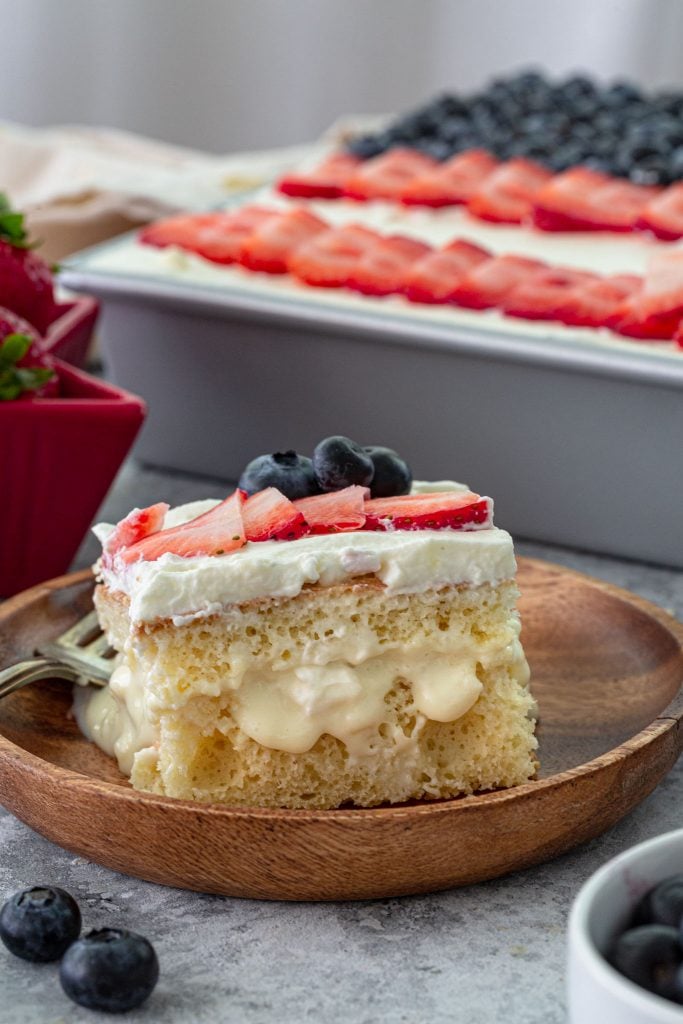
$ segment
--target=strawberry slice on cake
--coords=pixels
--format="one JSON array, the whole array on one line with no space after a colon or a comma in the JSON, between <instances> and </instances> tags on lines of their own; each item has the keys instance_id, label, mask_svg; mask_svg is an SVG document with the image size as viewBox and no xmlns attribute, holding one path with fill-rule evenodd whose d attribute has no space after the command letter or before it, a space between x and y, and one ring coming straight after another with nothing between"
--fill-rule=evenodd
<instances>
[{"instance_id":1,"label":"strawberry slice on cake","mask_svg":"<svg viewBox=\"0 0 683 1024\"><path fill-rule=\"evenodd\" d=\"M182 525L158 531L117 552L117 559L124 565L143 560L147 562L155 561L165 554L173 554L181 557L212 556L222 555L238 549L247 543L241 509L244 503L244 493L238 490L225 500L210 510Z\"/></svg>"},{"instance_id":2,"label":"strawberry slice on cake","mask_svg":"<svg viewBox=\"0 0 683 1024\"><path fill-rule=\"evenodd\" d=\"M473 149L456 155L430 171L409 181L401 193L400 199L404 204L432 207L436 208L467 203L473 195L499 165L499 161L484 149Z\"/></svg>"},{"instance_id":3,"label":"strawberry slice on cake","mask_svg":"<svg viewBox=\"0 0 683 1024\"><path fill-rule=\"evenodd\" d=\"M364 529L369 531L416 530L469 530L489 528L491 524L492 510L491 499L469 492L453 492L414 494L392 497L371 499L365 502L364 509L366 517Z\"/></svg>"},{"instance_id":4,"label":"strawberry slice on cake","mask_svg":"<svg viewBox=\"0 0 683 1024\"><path fill-rule=\"evenodd\" d=\"M546 266L542 262L531 258L508 255L503 255L480 263L467 273L450 294L449 301L468 308L481 309L499 306L513 289L526 278L527 278Z\"/></svg>"},{"instance_id":5,"label":"strawberry slice on cake","mask_svg":"<svg viewBox=\"0 0 683 1024\"><path fill-rule=\"evenodd\" d=\"M660 191L657 187L637 185L622 179L617 179L580 165L553 177L536 195L533 205L533 221L536 226L547 231L604 231L626 232L634 230L641 213Z\"/></svg>"},{"instance_id":6,"label":"strawberry slice on cake","mask_svg":"<svg viewBox=\"0 0 683 1024\"><path fill-rule=\"evenodd\" d=\"M402 193L410 181L431 171L439 166L437 162L423 154L407 148L398 147L390 150L386 153L363 162L347 181L344 188L344 195L348 198L363 200L381 199L390 200L400 200Z\"/></svg>"},{"instance_id":7,"label":"strawberry slice on cake","mask_svg":"<svg viewBox=\"0 0 683 1024\"><path fill-rule=\"evenodd\" d=\"M280 192L291 197L335 199L343 195L345 186L352 174L356 172L361 162L359 158L348 153L338 152L330 155L314 168L308 171L290 171L279 180L277 187Z\"/></svg>"},{"instance_id":8,"label":"strawberry slice on cake","mask_svg":"<svg viewBox=\"0 0 683 1024\"><path fill-rule=\"evenodd\" d=\"M502 300L501 307L508 316L532 320L560 320L559 312L567 302L568 295L581 286L591 284L598 280L597 274L562 267L548 268L544 267L519 282Z\"/></svg>"},{"instance_id":9,"label":"strawberry slice on cake","mask_svg":"<svg viewBox=\"0 0 683 1024\"><path fill-rule=\"evenodd\" d=\"M610 321L620 304L642 286L642 278L637 275L622 274L586 281L571 289L557 310L556 318L567 325L596 328L608 326Z\"/></svg>"},{"instance_id":10,"label":"strawberry slice on cake","mask_svg":"<svg viewBox=\"0 0 683 1024\"><path fill-rule=\"evenodd\" d=\"M516 158L502 164L485 178L481 185L470 198L467 205L469 212L477 218L498 223L521 223L530 218L535 198L541 189L552 177L552 172L532 161L522 158Z\"/></svg>"},{"instance_id":11,"label":"strawberry slice on cake","mask_svg":"<svg viewBox=\"0 0 683 1024\"><path fill-rule=\"evenodd\" d=\"M363 254L350 272L346 285L351 289L365 294L379 296L388 295L399 291L406 273L414 264L432 251L430 246L415 239L400 235L391 235L378 241Z\"/></svg>"},{"instance_id":12,"label":"strawberry slice on cake","mask_svg":"<svg viewBox=\"0 0 683 1024\"><path fill-rule=\"evenodd\" d=\"M240 248L239 261L246 269L273 274L285 274L288 269L288 258L291 253L327 228L326 222L306 209L297 207L281 213L266 221L244 240Z\"/></svg>"},{"instance_id":13,"label":"strawberry slice on cake","mask_svg":"<svg viewBox=\"0 0 683 1024\"><path fill-rule=\"evenodd\" d=\"M662 191L642 209L637 224L638 229L651 231L660 239L667 241L673 241L683 238L683 181L674 184Z\"/></svg>"},{"instance_id":14,"label":"strawberry slice on cake","mask_svg":"<svg viewBox=\"0 0 683 1024\"><path fill-rule=\"evenodd\" d=\"M343 287L346 283L364 255L381 240L381 236L376 232L356 223L337 228L332 228L320 233L290 254L287 263L290 273L306 284L317 287Z\"/></svg>"},{"instance_id":15,"label":"strawberry slice on cake","mask_svg":"<svg viewBox=\"0 0 683 1024\"><path fill-rule=\"evenodd\" d=\"M473 243L461 239L457 239L439 250L428 253L409 267L403 277L401 290L411 302L431 304L446 302L455 288L468 272L491 258L491 252Z\"/></svg>"},{"instance_id":16,"label":"strawberry slice on cake","mask_svg":"<svg viewBox=\"0 0 683 1024\"><path fill-rule=\"evenodd\" d=\"M609 320L609 326L620 334L643 340L671 340L677 332L683 316L683 251L678 250L657 254L652 257L648 266L643 284L619 305Z\"/></svg>"},{"instance_id":17,"label":"strawberry slice on cake","mask_svg":"<svg viewBox=\"0 0 683 1024\"><path fill-rule=\"evenodd\" d=\"M140 232L139 239L142 243L160 248L174 246L193 253L213 262L226 265L238 261L241 246L245 238L269 221L278 216L277 211L256 205L252 205L234 212L220 212L205 214L188 214L170 218L149 225Z\"/></svg>"}]
</instances>

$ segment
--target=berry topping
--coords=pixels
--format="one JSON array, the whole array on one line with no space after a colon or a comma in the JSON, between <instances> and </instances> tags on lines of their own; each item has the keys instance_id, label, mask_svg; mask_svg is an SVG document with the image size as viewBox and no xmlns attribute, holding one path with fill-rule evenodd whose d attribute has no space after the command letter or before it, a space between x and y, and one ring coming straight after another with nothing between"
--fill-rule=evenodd
<instances>
[{"instance_id":1,"label":"berry topping","mask_svg":"<svg viewBox=\"0 0 683 1024\"><path fill-rule=\"evenodd\" d=\"M662 881L645 895L636 909L634 917L638 924L655 924L666 925L678 928L683 922L683 874L677 874Z\"/></svg>"},{"instance_id":2,"label":"berry topping","mask_svg":"<svg viewBox=\"0 0 683 1024\"><path fill-rule=\"evenodd\" d=\"M360 486L349 486L344 489L314 496L296 501L295 506L305 519L312 534L320 534L358 530L362 528L365 522L364 501L368 494L367 488Z\"/></svg>"},{"instance_id":3,"label":"berry topping","mask_svg":"<svg viewBox=\"0 0 683 1024\"><path fill-rule=\"evenodd\" d=\"M103 928L89 932L69 948L60 966L60 981L65 994L79 1005L91 1009L114 1013L129 1011L141 1005L153 991L159 977L159 965L153 946L141 935L122 929Z\"/></svg>"},{"instance_id":4,"label":"berry topping","mask_svg":"<svg viewBox=\"0 0 683 1024\"><path fill-rule=\"evenodd\" d=\"M141 510L136 508L132 510L124 519L119 522L107 539L103 546L103 561L105 565L110 563L117 551L131 546L144 538L161 530L163 525L164 518L170 507L167 503L161 502Z\"/></svg>"},{"instance_id":5,"label":"berry topping","mask_svg":"<svg viewBox=\"0 0 683 1024\"><path fill-rule=\"evenodd\" d=\"M359 259L349 276L347 287L365 294L374 295L386 295L399 291L404 277L412 265L431 251L429 246L414 239L399 235L392 235L380 240Z\"/></svg>"},{"instance_id":6,"label":"berry topping","mask_svg":"<svg viewBox=\"0 0 683 1024\"><path fill-rule=\"evenodd\" d=\"M552 176L551 172L529 160L520 158L507 161L487 176L477 192L469 199L468 208L471 213L481 219L501 223L521 223L529 217L532 211L534 198Z\"/></svg>"},{"instance_id":7,"label":"berry topping","mask_svg":"<svg viewBox=\"0 0 683 1024\"><path fill-rule=\"evenodd\" d=\"M332 436L321 441L316 447L313 454L313 468L320 488L325 491L341 490L352 485L369 486L373 478L374 468L372 460L360 445L344 436Z\"/></svg>"},{"instance_id":8,"label":"berry topping","mask_svg":"<svg viewBox=\"0 0 683 1024\"><path fill-rule=\"evenodd\" d=\"M376 232L357 224L349 224L322 232L291 253L288 259L289 272L312 287L343 287L361 259L381 238Z\"/></svg>"},{"instance_id":9,"label":"berry topping","mask_svg":"<svg viewBox=\"0 0 683 1024\"><path fill-rule=\"evenodd\" d=\"M247 540L256 542L270 540L294 540L307 532L307 526L303 515L287 497L274 487L269 487L249 497L242 508L242 516Z\"/></svg>"},{"instance_id":10,"label":"berry topping","mask_svg":"<svg viewBox=\"0 0 683 1024\"><path fill-rule=\"evenodd\" d=\"M139 239L144 244L161 248L174 246L193 253L215 263L229 264L238 260L241 247L245 239L269 220L279 215L276 211L254 205L232 212L219 212L204 214L185 214L166 219L147 226L140 232Z\"/></svg>"},{"instance_id":11,"label":"berry topping","mask_svg":"<svg viewBox=\"0 0 683 1024\"><path fill-rule=\"evenodd\" d=\"M81 916L77 903L70 894L58 887L34 887L17 893L4 903L0 915L0 938L10 952L23 959L35 962L46 962L58 960L79 935L81 926Z\"/></svg>"},{"instance_id":12,"label":"berry topping","mask_svg":"<svg viewBox=\"0 0 683 1024\"><path fill-rule=\"evenodd\" d=\"M319 489L316 480L311 459L299 455L292 450L259 456L247 464L239 480L238 487L249 495L269 487L274 487L292 501L317 493Z\"/></svg>"},{"instance_id":13,"label":"berry topping","mask_svg":"<svg viewBox=\"0 0 683 1024\"><path fill-rule=\"evenodd\" d=\"M611 952L610 960L615 968L632 981L644 988L665 998L677 999L677 986L676 976L683 961L683 954L677 929L659 924L650 924L630 929L618 937Z\"/></svg>"},{"instance_id":14,"label":"berry topping","mask_svg":"<svg viewBox=\"0 0 683 1024\"><path fill-rule=\"evenodd\" d=\"M32 251L23 224L23 214L12 211L5 196L0 193L0 305L7 307L30 322L43 335L56 315L56 306L54 298L52 275L48 264Z\"/></svg>"},{"instance_id":15,"label":"berry topping","mask_svg":"<svg viewBox=\"0 0 683 1024\"><path fill-rule=\"evenodd\" d=\"M155 533L124 549L119 556L125 565L139 560L154 561L168 553L183 557L223 555L242 547L246 541L241 511L244 500L244 494L239 490L214 508L185 524Z\"/></svg>"},{"instance_id":16,"label":"berry topping","mask_svg":"<svg viewBox=\"0 0 683 1024\"><path fill-rule=\"evenodd\" d=\"M305 243L326 229L327 225L322 219L302 208L297 208L280 213L266 221L245 238L240 249L239 259L241 264L248 269L273 274L283 274L287 272L287 263L289 255Z\"/></svg>"},{"instance_id":17,"label":"berry topping","mask_svg":"<svg viewBox=\"0 0 683 1024\"><path fill-rule=\"evenodd\" d=\"M491 499L468 492L436 492L431 494L411 495L373 499L365 502L366 523L363 529L376 531L442 529L471 530L487 528L491 525L492 504Z\"/></svg>"},{"instance_id":18,"label":"berry topping","mask_svg":"<svg viewBox=\"0 0 683 1024\"><path fill-rule=\"evenodd\" d=\"M419 175L423 175L438 166L433 159L414 150L406 148L394 148L389 152L363 163L346 181L344 191L348 197L361 200L378 199L399 199L408 182Z\"/></svg>"},{"instance_id":19,"label":"berry topping","mask_svg":"<svg viewBox=\"0 0 683 1024\"><path fill-rule=\"evenodd\" d=\"M278 182L278 189L283 193L294 197L334 199L342 196L345 184L358 167L360 158L343 152L330 155L318 166L310 171L298 172L294 171L287 174Z\"/></svg>"},{"instance_id":20,"label":"berry topping","mask_svg":"<svg viewBox=\"0 0 683 1024\"><path fill-rule=\"evenodd\" d=\"M388 448L376 446L368 446L363 449L369 455L374 467L374 472L371 484L371 498L381 498L408 494L412 483L412 473L406 462L394 451Z\"/></svg>"},{"instance_id":21,"label":"berry topping","mask_svg":"<svg viewBox=\"0 0 683 1024\"><path fill-rule=\"evenodd\" d=\"M418 260L409 267L402 280L402 291L411 302L432 303L446 302L455 288L473 268L491 258L491 253L475 244L459 239L450 243L440 250L432 252Z\"/></svg>"},{"instance_id":22,"label":"berry topping","mask_svg":"<svg viewBox=\"0 0 683 1024\"><path fill-rule=\"evenodd\" d=\"M459 153L438 167L409 181L401 195L402 202L408 205L424 205L434 207L466 203L489 174L493 173L499 162L484 150L473 149L463 153Z\"/></svg>"},{"instance_id":23,"label":"berry topping","mask_svg":"<svg viewBox=\"0 0 683 1024\"><path fill-rule=\"evenodd\" d=\"M41 342L33 327L20 317L8 310L0 307L0 401L15 399L29 394L35 397L54 397L59 391L57 378L50 358L41 349Z\"/></svg>"},{"instance_id":24,"label":"berry topping","mask_svg":"<svg viewBox=\"0 0 683 1024\"><path fill-rule=\"evenodd\" d=\"M450 301L462 306L479 309L488 308L499 305L521 281L535 273L544 266L539 260L511 255L497 256L478 264L461 279L450 295Z\"/></svg>"}]
</instances>

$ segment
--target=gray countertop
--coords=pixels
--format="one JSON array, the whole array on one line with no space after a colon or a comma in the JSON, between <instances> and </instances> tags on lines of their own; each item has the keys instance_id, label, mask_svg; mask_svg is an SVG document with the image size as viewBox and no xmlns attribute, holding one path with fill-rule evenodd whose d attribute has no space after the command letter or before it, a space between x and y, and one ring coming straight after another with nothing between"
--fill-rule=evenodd
<instances>
[{"instance_id":1,"label":"gray countertop","mask_svg":"<svg viewBox=\"0 0 683 1024\"><path fill-rule=\"evenodd\" d=\"M85 926L118 925L142 932L156 944L162 970L159 986L145 1007L123 1018L137 1021L242 1024L286 1024L306 1021L363 1024L490 1024L560 1024L564 1019L565 928L570 904L582 882L607 859L635 843L682 825L683 767L680 763L642 805L604 836L555 861L497 881L434 895L363 903L305 904L251 902L168 889L111 872L52 845L0 808L0 900L33 883L56 884L72 892L83 908ZM113 1019L74 1007L61 992L54 965L32 966L0 950L0 1024L59 1024ZM683 617L683 573L518 540L517 552L557 562L632 590ZM227 485L128 464L124 467L101 512L101 519L117 520L131 509L163 499L172 503L225 494ZM74 568L85 566L95 558L96 544L89 539L80 550Z\"/></svg>"}]
</instances>

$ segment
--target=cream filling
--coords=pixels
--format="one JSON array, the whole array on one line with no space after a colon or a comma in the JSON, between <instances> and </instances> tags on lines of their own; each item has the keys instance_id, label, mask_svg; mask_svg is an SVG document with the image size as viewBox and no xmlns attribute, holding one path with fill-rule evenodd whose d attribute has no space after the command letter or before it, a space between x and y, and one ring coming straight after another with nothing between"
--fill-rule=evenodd
<instances>
[{"instance_id":1,"label":"cream filling","mask_svg":"<svg viewBox=\"0 0 683 1024\"><path fill-rule=\"evenodd\" d=\"M233 691L232 714L243 733L263 746L296 754L310 750L321 736L328 733L342 742L353 760L374 755L377 737L386 715L385 697L398 678L410 681L416 725L409 738L394 727L397 755L415 747L424 721L453 722L468 712L482 692L479 670L507 666L522 685L528 684L528 668L519 639L519 620L511 617L508 630L496 638L482 643L469 638L443 652L423 647L411 650L390 650L364 658L351 647L347 659L336 659L325 664L301 664L290 669L274 664L256 670L246 669L239 677L226 680L222 689ZM151 757L159 741L159 715L171 709L159 707L153 696L153 681L141 670L122 664L114 671L109 686L99 690L76 688L75 714L84 734L117 760L122 771L130 775L136 754L145 751Z\"/></svg>"}]
</instances>

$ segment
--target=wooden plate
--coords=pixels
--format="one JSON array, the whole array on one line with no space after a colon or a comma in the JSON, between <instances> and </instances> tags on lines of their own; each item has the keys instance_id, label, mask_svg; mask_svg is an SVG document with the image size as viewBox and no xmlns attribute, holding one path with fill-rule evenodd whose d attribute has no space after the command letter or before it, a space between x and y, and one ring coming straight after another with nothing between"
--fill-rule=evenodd
<instances>
[{"instance_id":1,"label":"wooden plate","mask_svg":"<svg viewBox=\"0 0 683 1024\"><path fill-rule=\"evenodd\" d=\"M56 682L37 684L0 701L0 801L23 821L56 843L115 870L168 885L236 896L296 900L370 898L430 891L484 880L552 858L603 832L640 802L674 764L682 748L683 627L660 609L624 591L570 571L538 561L519 560L523 635L541 715L539 780L513 789L455 800L367 810L293 811L231 808L180 801L134 792L112 761L84 739L69 716L70 686ZM87 572L44 583L0 606L0 668L28 655L38 642L59 633L91 607L92 579Z\"/></svg>"}]
</instances>

